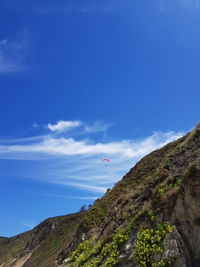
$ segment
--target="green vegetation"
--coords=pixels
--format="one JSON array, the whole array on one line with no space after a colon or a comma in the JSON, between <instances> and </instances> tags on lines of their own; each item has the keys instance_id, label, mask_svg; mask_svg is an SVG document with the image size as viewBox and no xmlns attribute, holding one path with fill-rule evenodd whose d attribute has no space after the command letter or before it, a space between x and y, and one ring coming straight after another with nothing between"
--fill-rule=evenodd
<instances>
[{"instance_id":1,"label":"green vegetation","mask_svg":"<svg viewBox=\"0 0 200 267\"><path fill-rule=\"evenodd\" d=\"M69 240L72 235L77 229L79 225L79 221L76 221L76 219L66 224L60 225L60 227L56 230L54 230L40 246L33 254L31 262L32 266L37 266L44 267L49 266L51 262L55 262L57 256L58 256L60 248L61 247L65 244L65 242Z\"/></svg>"},{"instance_id":2,"label":"green vegetation","mask_svg":"<svg viewBox=\"0 0 200 267\"><path fill-rule=\"evenodd\" d=\"M200 217L196 217L193 221L193 223L199 226L200 226Z\"/></svg>"},{"instance_id":3,"label":"green vegetation","mask_svg":"<svg viewBox=\"0 0 200 267\"><path fill-rule=\"evenodd\" d=\"M183 182L183 178L178 178L174 183L170 182L172 183L163 182L165 183L160 184L156 191L155 196L155 200L160 200L162 196L163 196L168 192L173 189L179 187Z\"/></svg>"},{"instance_id":4,"label":"green vegetation","mask_svg":"<svg viewBox=\"0 0 200 267\"><path fill-rule=\"evenodd\" d=\"M164 262L161 258L161 257L164 252L163 240L167 233L171 233L173 231L173 227L167 222L158 225L157 230L145 228L140 231L137 235L137 239L135 243L133 258L137 262L138 266L143 267L162 267L167 266L167 262ZM154 256L159 255L160 260L156 260Z\"/></svg>"},{"instance_id":5,"label":"green vegetation","mask_svg":"<svg viewBox=\"0 0 200 267\"><path fill-rule=\"evenodd\" d=\"M162 177L160 171L158 170L156 170L154 176L154 181L159 181L161 178Z\"/></svg>"},{"instance_id":6,"label":"green vegetation","mask_svg":"<svg viewBox=\"0 0 200 267\"><path fill-rule=\"evenodd\" d=\"M169 169L173 164L171 158L168 157L164 162L164 168Z\"/></svg>"},{"instance_id":7,"label":"green vegetation","mask_svg":"<svg viewBox=\"0 0 200 267\"><path fill-rule=\"evenodd\" d=\"M26 234L22 234L19 238L19 236L13 237L9 239L8 239L6 243L2 242L0 244L0 265L1 267L2 262L8 262L13 258L15 258L22 253L25 249L27 243L29 242L30 238L28 235L28 233L24 233Z\"/></svg>"},{"instance_id":8,"label":"green vegetation","mask_svg":"<svg viewBox=\"0 0 200 267\"><path fill-rule=\"evenodd\" d=\"M139 220L142 215L144 215L145 211L143 210L142 210L138 212L137 211L136 215L131 218L129 222L130 226L130 227L135 228L136 226L137 221Z\"/></svg>"},{"instance_id":9,"label":"green vegetation","mask_svg":"<svg viewBox=\"0 0 200 267\"><path fill-rule=\"evenodd\" d=\"M9 266L13 259L18 260L27 253L33 252L31 257L28 261L28 266L38 266L42 267L51 266L56 260L60 253L61 248L64 249L69 241L75 233L82 219L83 214L78 213L65 216L61 216L47 219L31 231L29 231L11 238L6 239L5 242L0 242L0 265Z\"/></svg>"},{"instance_id":10,"label":"green vegetation","mask_svg":"<svg viewBox=\"0 0 200 267\"><path fill-rule=\"evenodd\" d=\"M195 254L195 258L199 263L200 261L200 253L196 255Z\"/></svg>"},{"instance_id":11,"label":"green vegetation","mask_svg":"<svg viewBox=\"0 0 200 267\"><path fill-rule=\"evenodd\" d=\"M94 204L85 214L83 222L84 226L85 227L89 229L93 227L98 227L106 216L112 205L114 200L114 196L113 196L110 191L108 195L107 193L102 199L97 199Z\"/></svg>"},{"instance_id":12,"label":"green vegetation","mask_svg":"<svg viewBox=\"0 0 200 267\"><path fill-rule=\"evenodd\" d=\"M110 267L115 266L118 262L118 258L121 246L128 240L130 233L130 227L128 227L121 229L117 230L115 234L109 240L108 236L105 241L105 238L98 242L94 239L87 240L79 244L79 245L76 250L71 253L70 257L69 262L66 266L73 267L81 266L88 267L96 267L100 266L105 267Z\"/></svg>"},{"instance_id":13,"label":"green vegetation","mask_svg":"<svg viewBox=\"0 0 200 267\"><path fill-rule=\"evenodd\" d=\"M156 195L159 200L165 193L166 193L171 189L173 188L173 184L170 184L164 183L160 185L157 190Z\"/></svg>"},{"instance_id":14,"label":"green vegetation","mask_svg":"<svg viewBox=\"0 0 200 267\"><path fill-rule=\"evenodd\" d=\"M80 266L89 267L98 267L100 266L105 267L109 267L116 266L118 262L118 257L120 253L120 249L128 239L132 230L135 229L136 225L138 221L146 212L146 210L141 210L134 215L129 222L128 226L127 226L116 231L116 233L110 237L105 237L101 239L103 240L98 241L95 239L90 239L83 242L79 244L77 248L72 252L66 266L70 267L82 267ZM151 220L155 220L155 212L151 210L148 214ZM161 229L161 226L158 228Z\"/></svg>"},{"instance_id":15,"label":"green vegetation","mask_svg":"<svg viewBox=\"0 0 200 267\"><path fill-rule=\"evenodd\" d=\"M154 211L152 210L148 211L147 213L150 218L150 219L152 222L156 220L156 216Z\"/></svg>"}]
</instances>

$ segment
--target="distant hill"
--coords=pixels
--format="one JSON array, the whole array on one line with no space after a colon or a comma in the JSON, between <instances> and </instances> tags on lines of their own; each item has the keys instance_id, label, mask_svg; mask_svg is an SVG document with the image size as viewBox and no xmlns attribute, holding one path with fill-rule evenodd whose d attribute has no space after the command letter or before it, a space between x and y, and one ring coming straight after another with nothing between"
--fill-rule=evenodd
<instances>
[{"instance_id":1,"label":"distant hill","mask_svg":"<svg viewBox=\"0 0 200 267\"><path fill-rule=\"evenodd\" d=\"M28 232L9 239L6 243L0 245L0 267L20 266L31 267L47 267L60 266L77 267L81 266L88 267L108 267L117 266L132 267L136 266L151 267L195 267L200 266L200 123L192 132L174 142L170 143L162 148L153 152L146 156L133 168L110 190L100 199L96 200L93 206L86 212L48 219L32 230Z\"/></svg>"},{"instance_id":2,"label":"distant hill","mask_svg":"<svg viewBox=\"0 0 200 267\"><path fill-rule=\"evenodd\" d=\"M19 266L55 266L54 262L55 262L60 253L71 240L72 235L76 231L82 217L84 213L77 213L75 214L69 215L50 218L44 221L32 230L19 235L15 236L11 238L0 238L0 267Z\"/></svg>"}]
</instances>

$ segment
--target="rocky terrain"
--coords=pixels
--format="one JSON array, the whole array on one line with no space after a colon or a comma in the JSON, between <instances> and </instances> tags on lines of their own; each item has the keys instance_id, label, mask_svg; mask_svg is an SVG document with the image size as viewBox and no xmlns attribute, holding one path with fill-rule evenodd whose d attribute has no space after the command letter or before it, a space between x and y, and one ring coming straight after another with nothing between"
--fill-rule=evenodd
<instances>
[{"instance_id":1,"label":"rocky terrain","mask_svg":"<svg viewBox=\"0 0 200 267\"><path fill-rule=\"evenodd\" d=\"M181 138L146 156L139 162L110 190L100 199L96 200L94 204L88 211L71 215L48 219L31 231L9 239L0 240L0 267L18 266L43 267L64 266L73 267L84 266L89 267L132 266L157 267L164 266L181 267L200 266L200 123L192 132Z\"/></svg>"}]
</instances>

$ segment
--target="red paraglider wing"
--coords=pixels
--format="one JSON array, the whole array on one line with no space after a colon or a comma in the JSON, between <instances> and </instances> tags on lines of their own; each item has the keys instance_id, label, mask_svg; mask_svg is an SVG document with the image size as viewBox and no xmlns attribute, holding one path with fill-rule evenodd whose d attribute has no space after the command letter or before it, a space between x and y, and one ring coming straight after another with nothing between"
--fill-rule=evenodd
<instances>
[{"instance_id":1,"label":"red paraglider wing","mask_svg":"<svg viewBox=\"0 0 200 267\"><path fill-rule=\"evenodd\" d=\"M103 161L110 162L110 160L106 158L104 159L103 160Z\"/></svg>"}]
</instances>

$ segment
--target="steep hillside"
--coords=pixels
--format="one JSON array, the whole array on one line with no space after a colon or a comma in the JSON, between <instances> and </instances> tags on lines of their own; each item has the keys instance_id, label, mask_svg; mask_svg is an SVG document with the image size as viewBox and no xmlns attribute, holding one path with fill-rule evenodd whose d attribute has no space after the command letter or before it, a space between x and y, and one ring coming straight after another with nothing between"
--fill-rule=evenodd
<instances>
[{"instance_id":1,"label":"steep hillside","mask_svg":"<svg viewBox=\"0 0 200 267\"><path fill-rule=\"evenodd\" d=\"M110 191L101 199L97 201L94 205L85 215L78 229L75 237L66 250L61 253L58 259L58 264L66 266L128 266L200 266L200 151L200 124L193 131L184 137L167 145L159 150L153 152L144 158Z\"/></svg>"},{"instance_id":2,"label":"steep hillside","mask_svg":"<svg viewBox=\"0 0 200 267\"><path fill-rule=\"evenodd\" d=\"M157 267L164 266L181 267L200 266L200 123L192 132L181 138L146 156L133 168L110 190L100 199L96 200L93 206L84 213L60 217L57 227L53 230L53 219L49 219L31 231L10 239L8 243L0 245L0 262L1 266L21 266L36 267L61 266L76 267L83 266L87 267L136 266ZM46 228L44 239L41 225L47 223L51 226ZM21 260L21 265L14 263L13 258Z\"/></svg>"},{"instance_id":3,"label":"steep hillside","mask_svg":"<svg viewBox=\"0 0 200 267\"><path fill-rule=\"evenodd\" d=\"M81 220L83 213L71 214L73 215L62 216L51 218L46 220L40 224L32 230L27 232L5 240L3 243L0 243L0 267L9 267L14 266L18 267L23 266L55 266L55 261L61 250L65 248L66 243L70 242L71 238L75 232Z\"/></svg>"}]
</instances>

